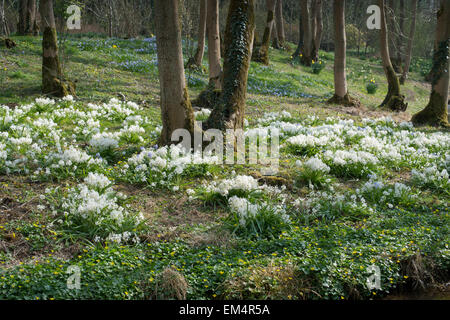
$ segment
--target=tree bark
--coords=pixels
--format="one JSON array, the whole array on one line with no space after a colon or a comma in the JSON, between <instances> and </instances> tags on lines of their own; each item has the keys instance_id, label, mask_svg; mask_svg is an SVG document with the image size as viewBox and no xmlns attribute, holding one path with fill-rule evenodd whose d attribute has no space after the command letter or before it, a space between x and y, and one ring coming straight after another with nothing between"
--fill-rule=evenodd
<instances>
[{"instance_id":1,"label":"tree bark","mask_svg":"<svg viewBox=\"0 0 450 320\"><path fill-rule=\"evenodd\" d=\"M32 35L36 35L36 0L20 0L19 7L19 13L18 34L21 35L28 36Z\"/></svg>"},{"instance_id":2,"label":"tree bark","mask_svg":"<svg viewBox=\"0 0 450 320\"><path fill-rule=\"evenodd\" d=\"M275 15L277 0L266 0L267 14L266 26L264 32L262 43L260 47L257 52L255 52L253 59L255 61L260 62L266 65L270 64L269 63L269 50L271 37L274 25L275 19Z\"/></svg>"},{"instance_id":3,"label":"tree bark","mask_svg":"<svg viewBox=\"0 0 450 320\"><path fill-rule=\"evenodd\" d=\"M0 17L0 28L1 34L2 34L6 37L10 36L9 35L9 30L8 25L6 21L5 2L5 0L1 0Z\"/></svg>"},{"instance_id":4,"label":"tree bark","mask_svg":"<svg viewBox=\"0 0 450 320\"><path fill-rule=\"evenodd\" d=\"M313 36L314 34L312 45L312 51L311 55L313 60L316 61L319 59L319 51L322 38L323 31L323 27L322 4L322 0L315 0L314 7L314 11L313 15L314 25Z\"/></svg>"},{"instance_id":5,"label":"tree bark","mask_svg":"<svg viewBox=\"0 0 450 320\"><path fill-rule=\"evenodd\" d=\"M311 24L310 17L310 13L308 4L308 0L300 0L301 14L301 19L303 34L303 42L301 50L301 63L307 66L311 66L312 62L311 52L312 42Z\"/></svg>"},{"instance_id":6,"label":"tree bark","mask_svg":"<svg viewBox=\"0 0 450 320\"><path fill-rule=\"evenodd\" d=\"M449 79L449 63L450 27L450 0L441 0L440 4L440 8L437 14L436 39L437 47L433 57L433 69L432 89L429 103L423 110L412 117L412 122L416 125L428 125L449 127L448 116Z\"/></svg>"},{"instance_id":7,"label":"tree bark","mask_svg":"<svg viewBox=\"0 0 450 320\"><path fill-rule=\"evenodd\" d=\"M225 44L226 48L224 60L224 78L222 94L219 104L214 109L207 123L208 128L225 129L236 129L243 128L244 124L245 107L248 75L249 68L252 55L252 47L254 36L255 27L254 16L254 0L231 0L227 20L225 35Z\"/></svg>"},{"instance_id":8,"label":"tree bark","mask_svg":"<svg viewBox=\"0 0 450 320\"><path fill-rule=\"evenodd\" d=\"M284 26L283 9L283 0L278 0L277 2L276 11L275 16L276 14L276 28L277 32L278 44L280 47L284 47L285 39L285 30Z\"/></svg>"},{"instance_id":9,"label":"tree bark","mask_svg":"<svg viewBox=\"0 0 450 320\"><path fill-rule=\"evenodd\" d=\"M402 84L404 84L408 76L412 55L413 44L416 26L417 6L418 0L413 0L412 3L412 18L411 25L408 42L405 59L405 63L402 76L401 75L400 82Z\"/></svg>"},{"instance_id":10,"label":"tree bark","mask_svg":"<svg viewBox=\"0 0 450 320\"><path fill-rule=\"evenodd\" d=\"M206 1L208 0L200 0L200 16L198 34L198 44L197 49L192 61L188 64L189 68L191 66L198 68L201 68L203 60L205 48L206 23L206 8L207 4Z\"/></svg>"},{"instance_id":11,"label":"tree bark","mask_svg":"<svg viewBox=\"0 0 450 320\"><path fill-rule=\"evenodd\" d=\"M41 0L40 5L40 11L43 34L43 39L42 43L43 47L42 83L42 93L59 97L63 97L69 94L75 95L75 87L73 83L69 82L64 82L62 76L61 64L60 63L56 27L53 8L53 0Z\"/></svg>"},{"instance_id":12,"label":"tree bark","mask_svg":"<svg viewBox=\"0 0 450 320\"><path fill-rule=\"evenodd\" d=\"M408 105L404 101L404 96L400 95L400 84L393 67L392 64L389 53L388 37L387 32L386 15L385 0L379 0L379 6L381 10L381 22L380 41L381 55L383 63L383 67L387 78L388 84L388 92L385 99L379 107L386 107L391 110L396 111L406 111Z\"/></svg>"},{"instance_id":13,"label":"tree bark","mask_svg":"<svg viewBox=\"0 0 450 320\"><path fill-rule=\"evenodd\" d=\"M335 49L334 72L334 77L335 95L327 102L335 104L342 104L348 106L359 106L359 101L349 96L346 75L346 43L345 20L345 0L334 0L333 4L334 24L335 36L334 34Z\"/></svg>"},{"instance_id":14,"label":"tree bark","mask_svg":"<svg viewBox=\"0 0 450 320\"><path fill-rule=\"evenodd\" d=\"M160 88L160 102L163 127L159 143L162 145L167 145L172 143L172 133L178 129L187 129L192 135L194 132L194 119L193 110L190 102L185 80L181 38L181 29L178 11L178 0L155 0L155 20L157 47Z\"/></svg>"},{"instance_id":15,"label":"tree bark","mask_svg":"<svg viewBox=\"0 0 450 320\"><path fill-rule=\"evenodd\" d=\"M207 19L208 41L209 72L210 83L214 84L215 89L220 90L222 87L221 79L222 71L220 62L221 58L220 33L219 24L219 0L208 0L207 5Z\"/></svg>"}]
</instances>

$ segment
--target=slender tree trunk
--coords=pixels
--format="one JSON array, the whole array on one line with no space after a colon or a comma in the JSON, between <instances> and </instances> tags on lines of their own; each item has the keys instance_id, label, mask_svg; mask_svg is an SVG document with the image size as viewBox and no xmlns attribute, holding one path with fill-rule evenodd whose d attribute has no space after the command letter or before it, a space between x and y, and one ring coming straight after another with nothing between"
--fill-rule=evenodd
<instances>
[{"instance_id":1,"label":"slender tree trunk","mask_svg":"<svg viewBox=\"0 0 450 320\"><path fill-rule=\"evenodd\" d=\"M214 109L208 121L208 128L225 129L234 129L243 128L244 124L245 107L247 86L248 72L252 55L252 44L254 37L255 24L254 19L254 0L231 0L228 13L225 35L225 42L226 50L224 60L224 76L223 91L220 102Z\"/></svg>"},{"instance_id":2,"label":"slender tree trunk","mask_svg":"<svg viewBox=\"0 0 450 320\"><path fill-rule=\"evenodd\" d=\"M436 37L437 47L433 57L433 70L432 89L429 103L423 110L412 117L412 122L416 125L428 125L449 127L448 118L449 79L449 63L450 27L450 0L441 0L440 4L440 8L437 15Z\"/></svg>"},{"instance_id":3,"label":"slender tree trunk","mask_svg":"<svg viewBox=\"0 0 450 320\"><path fill-rule=\"evenodd\" d=\"M311 24L310 17L310 13L308 4L308 0L300 0L301 12L301 19L303 34L303 43L301 51L301 56L302 54L301 61L305 66L311 66L312 62L311 52L312 42Z\"/></svg>"},{"instance_id":4,"label":"slender tree trunk","mask_svg":"<svg viewBox=\"0 0 450 320\"><path fill-rule=\"evenodd\" d=\"M314 29L315 29L313 33L314 35L312 46L312 51L311 55L313 60L316 61L319 59L319 51L322 38L323 30L323 25L322 4L322 0L315 0L314 7L313 19L314 21Z\"/></svg>"},{"instance_id":5,"label":"slender tree trunk","mask_svg":"<svg viewBox=\"0 0 450 320\"><path fill-rule=\"evenodd\" d=\"M355 99L350 97L348 93L348 89L346 77L346 43L345 20L345 0L334 0L333 3L334 25L335 36L334 40L335 44L334 76L335 95L327 102L337 104L342 104L348 106L359 106L360 102Z\"/></svg>"},{"instance_id":6,"label":"slender tree trunk","mask_svg":"<svg viewBox=\"0 0 450 320\"><path fill-rule=\"evenodd\" d=\"M41 0L40 5L40 11L43 35L43 39L42 43L43 47L42 83L42 90L44 94L52 95L58 97L63 97L69 94L75 95L75 86L70 81L64 82L62 76L61 64L60 63L56 27L53 8L53 0Z\"/></svg>"},{"instance_id":7,"label":"slender tree trunk","mask_svg":"<svg viewBox=\"0 0 450 320\"><path fill-rule=\"evenodd\" d=\"M192 135L194 132L194 119L193 110L190 102L185 80L181 38L181 29L179 15L179 0L155 0L155 20L157 47L160 88L160 102L163 127L160 139L160 145L167 145L172 143L172 135L175 130L180 129L187 129Z\"/></svg>"},{"instance_id":8,"label":"slender tree trunk","mask_svg":"<svg viewBox=\"0 0 450 320\"><path fill-rule=\"evenodd\" d=\"M209 72L210 83L214 84L215 89L220 90L222 87L221 81L222 71L220 62L221 62L220 30L219 27L219 0L208 0L207 5L207 19L208 41Z\"/></svg>"},{"instance_id":9,"label":"slender tree trunk","mask_svg":"<svg viewBox=\"0 0 450 320\"><path fill-rule=\"evenodd\" d=\"M198 44L197 49L192 61L191 60L188 64L189 68L191 66L198 68L201 68L204 55L205 47L206 24L206 17L207 11L206 13L207 0L200 0L200 16L198 34Z\"/></svg>"},{"instance_id":10,"label":"slender tree trunk","mask_svg":"<svg viewBox=\"0 0 450 320\"><path fill-rule=\"evenodd\" d=\"M412 3L412 18L411 25L408 42L406 53L404 69L403 68L403 73L400 79L400 84L404 84L408 76L412 55L413 44L416 26L417 5L418 1L419 0L413 0Z\"/></svg>"},{"instance_id":11,"label":"slender tree trunk","mask_svg":"<svg viewBox=\"0 0 450 320\"><path fill-rule=\"evenodd\" d=\"M276 12L276 24L278 43L280 47L284 47L285 39L285 31L283 13L283 0L279 0L277 1Z\"/></svg>"},{"instance_id":12,"label":"slender tree trunk","mask_svg":"<svg viewBox=\"0 0 450 320\"><path fill-rule=\"evenodd\" d=\"M385 0L379 0L379 6L381 10L381 22L380 41L381 55L383 63L383 67L387 78L388 84L388 92L385 99L379 107L386 107L394 111L406 111L408 105L404 101L404 96L400 95L400 84L391 62L389 51L386 18Z\"/></svg>"},{"instance_id":13,"label":"slender tree trunk","mask_svg":"<svg viewBox=\"0 0 450 320\"><path fill-rule=\"evenodd\" d=\"M293 56L297 58L300 54L303 46L304 40L304 39L303 20L301 11L301 7L300 6L299 15L299 40L298 45L295 52Z\"/></svg>"},{"instance_id":14,"label":"slender tree trunk","mask_svg":"<svg viewBox=\"0 0 450 320\"><path fill-rule=\"evenodd\" d=\"M19 12L18 35L32 35L36 34L36 0L20 0L19 5Z\"/></svg>"},{"instance_id":15,"label":"slender tree trunk","mask_svg":"<svg viewBox=\"0 0 450 320\"><path fill-rule=\"evenodd\" d=\"M266 26L264 32L262 43L259 49L254 55L253 60L268 65L269 63L269 50L271 37L274 26L275 19L275 15L277 0L266 0L267 14Z\"/></svg>"},{"instance_id":16,"label":"slender tree trunk","mask_svg":"<svg viewBox=\"0 0 450 320\"><path fill-rule=\"evenodd\" d=\"M9 35L9 29L6 20L5 4L5 0L1 0L0 17L0 32L6 37L10 36Z\"/></svg>"},{"instance_id":17,"label":"slender tree trunk","mask_svg":"<svg viewBox=\"0 0 450 320\"><path fill-rule=\"evenodd\" d=\"M404 0L400 0L399 3L399 35L397 35L397 63L399 64L398 69L401 73L403 73L402 66L403 66L404 58L404 45L403 40L404 42L405 28L405 5Z\"/></svg>"}]
</instances>

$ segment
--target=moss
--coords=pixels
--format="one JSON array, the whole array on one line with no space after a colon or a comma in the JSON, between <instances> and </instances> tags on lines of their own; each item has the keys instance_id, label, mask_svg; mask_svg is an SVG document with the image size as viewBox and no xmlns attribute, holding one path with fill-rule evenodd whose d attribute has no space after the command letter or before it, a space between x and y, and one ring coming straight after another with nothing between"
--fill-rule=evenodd
<instances>
[{"instance_id":1,"label":"moss","mask_svg":"<svg viewBox=\"0 0 450 320\"><path fill-rule=\"evenodd\" d=\"M441 95L434 91L432 91L428 105L421 111L413 116L411 120L414 125L418 126L427 125L434 126L449 127L448 117L447 102Z\"/></svg>"},{"instance_id":2,"label":"moss","mask_svg":"<svg viewBox=\"0 0 450 320\"><path fill-rule=\"evenodd\" d=\"M193 101L192 102L193 105L200 108L209 109L214 109L215 106L219 103L222 91L215 88L213 84L210 84L206 89L199 94L198 98Z\"/></svg>"},{"instance_id":3,"label":"moss","mask_svg":"<svg viewBox=\"0 0 450 320\"><path fill-rule=\"evenodd\" d=\"M384 100L380 106L380 108L386 108L392 111L401 112L407 111L408 104L404 101L406 97L400 94L400 83L398 78L392 66L385 67L385 71L388 82L388 92Z\"/></svg>"},{"instance_id":4,"label":"moss","mask_svg":"<svg viewBox=\"0 0 450 320\"><path fill-rule=\"evenodd\" d=\"M343 97L341 97L335 94L332 98L327 101L328 104L334 104L341 105L349 107L360 107L361 105L360 101L358 99L351 97L348 93Z\"/></svg>"}]
</instances>

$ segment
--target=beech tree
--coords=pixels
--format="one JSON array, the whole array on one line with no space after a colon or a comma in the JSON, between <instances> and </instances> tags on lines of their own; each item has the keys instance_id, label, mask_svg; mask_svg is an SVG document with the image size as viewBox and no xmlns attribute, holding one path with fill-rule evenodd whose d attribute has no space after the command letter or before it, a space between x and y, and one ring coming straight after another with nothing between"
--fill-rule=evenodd
<instances>
[{"instance_id":1,"label":"beech tree","mask_svg":"<svg viewBox=\"0 0 450 320\"><path fill-rule=\"evenodd\" d=\"M436 49L433 56L432 79L432 89L428 105L421 111L412 117L412 122L416 125L428 125L449 127L448 118L448 109L447 109L449 93L449 63L450 27L450 0L440 0L440 8L437 14L436 36L437 50Z\"/></svg>"},{"instance_id":2,"label":"beech tree","mask_svg":"<svg viewBox=\"0 0 450 320\"><path fill-rule=\"evenodd\" d=\"M263 37L261 45L253 55L253 60L268 65L269 63L269 50L271 37L274 26L275 19L275 15L277 0L266 0L267 14L266 26L265 28Z\"/></svg>"},{"instance_id":3,"label":"beech tree","mask_svg":"<svg viewBox=\"0 0 450 320\"><path fill-rule=\"evenodd\" d=\"M207 0L200 0L200 8L198 34L198 40L197 38L198 43L195 55L188 63L188 67L201 68L204 55L205 47L206 24L206 20L207 12L206 8L207 6Z\"/></svg>"},{"instance_id":4,"label":"beech tree","mask_svg":"<svg viewBox=\"0 0 450 320\"><path fill-rule=\"evenodd\" d=\"M207 21L208 43L209 71L210 84L214 84L215 89L220 90L222 86L221 75L222 75L221 60L221 54L219 16L219 0L207 0Z\"/></svg>"},{"instance_id":5,"label":"beech tree","mask_svg":"<svg viewBox=\"0 0 450 320\"><path fill-rule=\"evenodd\" d=\"M388 83L388 92L385 98L380 107L385 107L393 111L406 111L408 105L404 102L405 97L400 94L400 85L399 80L393 68L389 53L388 37L387 32L386 15L386 11L385 0L379 0L379 6L381 10L381 19L380 42L381 55L383 64L383 66Z\"/></svg>"},{"instance_id":6,"label":"beech tree","mask_svg":"<svg viewBox=\"0 0 450 320\"><path fill-rule=\"evenodd\" d=\"M179 0L155 0L155 21L157 48L159 77L160 85L160 97L161 115L163 126L159 144L164 145L171 144L172 133L177 129L187 129L192 135L194 132L194 118L193 109L190 102L185 79L183 60L181 36L181 28L178 13Z\"/></svg>"},{"instance_id":7,"label":"beech tree","mask_svg":"<svg viewBox=\"0 0 450 320\"><path fill-rule=\"evenodd\" d=\"M252 51L255 27L254 16L254 0L230 0L224 40L225 44L224 69L223 89L220 100L213 110L207 124L207 128L226 129L234 129L243 128L244 124L245 107L248 75L249 68L252 55Z\"/></svg>"},{"instance_id":8,"label":"beech tree","mask_svg":"<svg viewBox=\"0 0 450 320\"><path fill-rule=\"evenodd\" d=\"M346 77L346 43L345 20L345 0L334 0L333 5L335 40L334 38L335 46L334 75L335 94L328 102L330 103L341 104L349 106L359 106L359 101L351 97L348 93L348 89Z\"/></svg>"},{"instance_id":9,"label":"beech tree","mask_svg":"<svg viewBox=\"0 0 450 320\"><path fill-rule=\"evenodd\" d=\"M40 12L43 35L43 39L42 43L43 47L42 82L42 92L45 94L52 95L58 97L63 97L70 94L75 96L75 87L72 82L63 80L62 71L60 62L56 28L53 6L53 0L40 0Z\"/></svg>"},{"instance_id":10,"label":"beech tree","mask_svg":"<svg viewBox=\"0 0 450 320\"><path fill-rule=\"evenodd\" d=\"M400 84L404 84L408 76L410 66L412 57L412 53L414 37L415 33L416 26L417 6L418 0L412 0L412 17L410 30L409 34L408 43L406 51L405 62L402 75L400 79Z\"/></svg>"}]
</instances>

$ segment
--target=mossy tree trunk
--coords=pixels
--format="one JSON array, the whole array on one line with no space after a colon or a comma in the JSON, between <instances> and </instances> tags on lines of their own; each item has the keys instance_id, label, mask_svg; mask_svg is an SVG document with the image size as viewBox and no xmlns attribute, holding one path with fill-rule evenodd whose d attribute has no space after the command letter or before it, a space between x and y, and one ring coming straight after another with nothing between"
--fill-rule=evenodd
<instances>
[{"instance_id":1,"label":"mossy tree trunk","mask_svg":"<svg viewBox=\"0 0 450 320\"><path fill-rule=\"evenodd\" d=\"M159 78L160 84L160 102L163 127L160 139L160 145L167 145L172 143L172 133L178 129L187 129L192 135L194 132L194 116L186 85L183 61L181 37L181 29L179 15L179 0L155 0L155 22L157 46Z\"/></svg>"},{"instance_id":2,"label":"mossy tree trunk","mask_svg":"<svg viewBox=\"0 0 450 320\"><path fill-rule=\"evenodd\" d=\"M254 53L253 58L254 61L260 62L266 65L270 64L269 63L269 52L270 42L275 21L275 15L277 0L266 0L267 16L266 25L261 45L258 50Z\"/></svg>"},{"instance_id":3,"label":"mossy tree trunk","mask_svg":"<svg viewBox=\"0 0 450 320\"><path fill-rule=\"evenodd\" d=\"M224 76L223 89L220 101L215 107L207 123L207 128L226 129L236 129L243 128L245 109L248 74L252 53L252 47L254 36L255 25L254 16L254 0L231 0L228 13L225 35L225 39Z\"/></svg>"},{"instance_id":4,"label":"mossy tree trunk","mask_svg":"<svg viewBox=\"0 0 450 320\"><path fill-rule=\"evenodd\" d=\"M206 25L206 17L207 11L206 13L207 0L200 0L200 16L198 34L198 44L196 52L193 58L192 65L193 66L199 68L201 68L204 55L205 47Z\"/></svg>"},{"instance_id":5,"label":"mossy tree trunk","mask_svg":"<svg viewBox=\"0 0 450 320\"><path fill-rule=\"evenodd\" d=\"M323 33L323 23L322 4L322 0L315 0L314 4L313 5L314 11L312 19L313 19L314 23L314 30L313 35L314 35L312 43L312 50L311 57L312 55L312 60L317 61L319 58L319 51Z\"/></svg>"},{"instance_id":6,"label":"mossy tree trunk","mask_svg":"<svg viewBox=\"0 0 450 320\"><path fill-rule=\"evenodd\" d=\"M284 47L285 43L285 30L284 26L283 9L283 0L278 0L277 2L275 15L276 17L276 26L278 43L279 47Z\"/></svg>"},{"instance_id":7,"label":"mossy tree trunk","mask_svg":"<svg viewBox=\"0 0 450 320\"><path fill-rule=\"evenodd\" d=\"M40 11L43 34L43 39L42 43L43 47L42 83L42 93L58 97L63 97L70 94L75 95L75 88L74 84L68 81L66 82L63 81L61 66L59 58L59 54L57 36L52 0L41 0L40 5Z\"/></svg>"},{"instance_id":8,"label":"mossy tree trunk","mask_svg":"<svg viewBox=\"0 0 450 320\"><path fill-rule=\"evenodd\" d=\"M312 34L310 16L310 12L308 4L308 0L300 0L301 20L303 35L303 42L301 50L301 56L302 54L301 60L302 64L307 66L311 66L312 62L311 50L312 46Z\"/></svg>"},{"instance_id":9,"label":"mossy tree trunk","mask_svg":"<svg viewBox=\"0 0 450 320\"><path fill-rule=\"evenodd\" d=\"M346 75L346 43L345 20L345 0L334 0L333 3L334 25L335 39L334 37L335 46L334 77L335 95L327 102L335 104L342 104L348 106L359 106L359 101L349 96Z\"/></svg>"},{"instance_id":10,"label":"mossy tree trunk","mask_svg":"<svg viewBox=\"0 0 450 320\"><path fill-rule=\"evenodd\" d=\"M411 6L412 4L412 14L410 30L409 35L408 43L405 55L405 62L403 70L403 73L400 79L400 84L404 84L408 76L410 66L412 57L412 53L414 37L416 28L417 5L418 1L419 0L413 0Z\"/></svg>"},{"instance_id":11,"label":"mossy tree trunk","mask_svg":"<svg viewBox=\"0 0 450 320\"><path fill-rule=\"evenodd\" d=\"M432 89L428 105L421 111L412 117L412 122L416 125L428 125L449 127L448 118L449 77L449 63L450 29L450 0L441 0L440 4L440 8L437 15L436 37L437 49L434 54L433 59L433 70Z\"/></svg>"},{"instance_id":12,"label":"mossy tree trunk","mask_svg":"<svg viewBox=\"0 0 450 320\"><path fill-rule=\"evenodd\" d=\"M400 94L400 85L399 80L393 68L389 53L388 37L387 32L387 28L385 8L385 0L379 0L379 6L381 10L381 19L380 42L381 54L383 65L384 70L387 78L388 84L388 92L385 99L379 107L385 107L393 111L406 111L408 105L404 101L405 97Z\"/></svg>"},{"instance_id":13,"label":"mossy tree trunk","mask_svg":"<svg viewBox=\"0 0 450 320\"><path fill-rule=\"evenodd\" d=\"M222 75L221 60L221 43L220 39L219 16L219 0L207 0L207 21L208 43L209 72L210 83L214 84L215 89L220 90L222 87L222 83L221 79Z\"/></svg>"}]
</instances>

